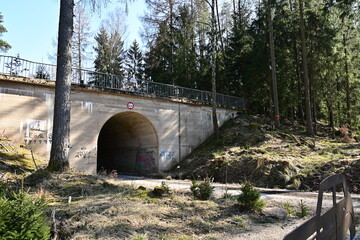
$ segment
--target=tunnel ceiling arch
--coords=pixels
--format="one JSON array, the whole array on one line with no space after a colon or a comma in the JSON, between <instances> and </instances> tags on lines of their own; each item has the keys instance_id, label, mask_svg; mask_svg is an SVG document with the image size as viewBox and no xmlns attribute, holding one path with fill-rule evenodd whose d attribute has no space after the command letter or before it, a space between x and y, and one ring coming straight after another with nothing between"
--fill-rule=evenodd
<instances>
[{"instance_id":1,"label":"tunnel ceiling arch","mask_svg":"<svg viewBox=\"0 0 360 240\"><path fill-rule=\"evenodd\" d=\"M154 127L150 121L147 118L140 114L135 112L124 112L115 115L108 120L101 129L98 140L97 170L100 171L105 170L110 171L115 170L119 173L144 174L150 172L157 172L158 166L158 138Z\"/></svg>"}]
</instances>

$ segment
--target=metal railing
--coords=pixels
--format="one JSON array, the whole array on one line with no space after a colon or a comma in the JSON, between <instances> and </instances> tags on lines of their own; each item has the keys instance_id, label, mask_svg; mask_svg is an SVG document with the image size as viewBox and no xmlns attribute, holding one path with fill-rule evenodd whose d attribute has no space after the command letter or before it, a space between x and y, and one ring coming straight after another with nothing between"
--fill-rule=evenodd
<instances>
[{"instance_id":1,"label":"metal railing","mask_svg":"<svg viewBox=\"0 0 360 240\"><path fill-rule=\"evenodd\" d=\"M144 80L128 79L118 75L102 73L86 69L81 69L73 68L72 73L72 84L99 88L120 91L149 96L156 98L178 99L183 101L194 102L204 104L211 104L212 94L211 92L177 86ZM11 56L0 55L0 73L6 75L52 80L56 80L56 65L35 62ZM245 102L243 98L220 94L217 94L217 105L219 106L235 108L245 108Z\"/></svg>"}]
</instances>

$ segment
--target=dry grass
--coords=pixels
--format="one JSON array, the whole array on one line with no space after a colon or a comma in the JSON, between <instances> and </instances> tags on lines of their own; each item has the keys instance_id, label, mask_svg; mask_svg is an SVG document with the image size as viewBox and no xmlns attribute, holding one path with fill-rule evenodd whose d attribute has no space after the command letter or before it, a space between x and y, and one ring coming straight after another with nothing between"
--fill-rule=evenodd
<instances>
[{"instance_id":1,"label":"dry grass","mask_svg":"<svg viewBox=\"0 0 360 240\"><path fill-rule=\"evenodd\" d=\"M166 197L154 198L149 195L150 190L138 190L129 185L106 183L112 187L105 189L99 188L107 181L96 178L91 184L92 189L100 189L100 192L93 191L82 199L73 200L70 204L66 198L61 200L59 192L53 189L64 189L68 182L77 182L81 174L72 173L72 177L67 174L66 182L62 176L54 175L48 181L48 185L42 185L41 191L47 196L51 207L55 207L60 236L65 239L85 239L216 239L214 235L224 232L247 232L247 226L253 222L252 218L238 210L235 200L219 199L212 201L201 201L195 200L187 193L178 192ZM44 189L44 186L52 186L52 190Z\"/></svg>"},{"instance_id":2,"label":"dry grass","mask_svg":"<svg viewBox=\"0 0 360 240\"><path fill-rule=\"evenodd\" d=\"M318 184L327 176L340 173L345 175L352 180L351 192L360 192L360 177L356 173L360 168L360 143L353 142L349 143L343 142L341 137L334 139L328 138L326 130L314 138L306 135L302 126L298 125L284 126L279 130L275 130L264 121L255 117L243 116L230 121L221 131L222 136L219 140L211 139L197 149L186 159L182 162L170 173L173 178L198 178L202 179L210 175L217 182L239 183L246 180L250 181L256 186L260 187L297 189L306 190L317 190Z\"/></svg>"},{"instance_id":3,"label":"dry grass","mask_svg":"<svg viewBox=\"0 0 360 240\"><path fill-rule=\"evenodd\" d=\"M0 179L7 181L8 180L15 180L22 177L27 175L31 172L36 170L36 166L40 168L44 166L46 162L44 158L34 153L32 154L30 149L26 148L22 145L14 144L10 139L0 136Z\"/></svg>"}]
</instances>

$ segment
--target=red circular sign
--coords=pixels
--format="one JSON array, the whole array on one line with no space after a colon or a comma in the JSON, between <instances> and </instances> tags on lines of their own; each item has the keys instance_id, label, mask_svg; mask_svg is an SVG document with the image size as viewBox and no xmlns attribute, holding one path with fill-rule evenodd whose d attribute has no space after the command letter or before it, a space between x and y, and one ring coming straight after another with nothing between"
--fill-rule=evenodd
<instances>
[{"instance_id":1,"label":"red circular sign","mask_svg":"<svg viewBox=\"0 0 360 240\"><path fill-rule=\"evenodd\" d=\"M127 108L130 110L134 109L134 103L132 102L128 102L127 104Z\"/></svg>"}]
</instances>

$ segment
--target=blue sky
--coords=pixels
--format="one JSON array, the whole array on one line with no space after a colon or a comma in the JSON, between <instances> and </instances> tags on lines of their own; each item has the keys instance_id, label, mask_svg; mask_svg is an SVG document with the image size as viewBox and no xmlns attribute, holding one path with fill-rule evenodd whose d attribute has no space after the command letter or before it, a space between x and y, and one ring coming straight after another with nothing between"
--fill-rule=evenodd
<instances>
[{"instance_id":1,"label":"blue sky","mask_svg":"<svg viewBox=\"0 0 360 240\"><path fill-rule=\"evenodd\" d=\"M59 16L59 8L60 0L0 0L1 4L0 11L2 13L4 22L3 23L8 32L3 34L2 39L8 42L12 47L5 55L15 56L19 54L21 58L38 62L49 63L49 55L55 52L54 40L57 36ZM144 0L139 0L129 3L129 13L127 19L128 30L125 41L126 46L136 38L140 43L139 32L141 28L141 24L139 18L144 11L145 7ZM125 5L114 0L106 8L101 10L101 14L96 12L91 14L91 31L96 34L102 19L106 17L108 13L118 6Z\"/></svg>"}]
</instances>

